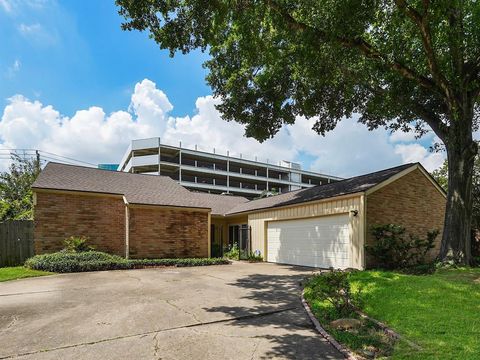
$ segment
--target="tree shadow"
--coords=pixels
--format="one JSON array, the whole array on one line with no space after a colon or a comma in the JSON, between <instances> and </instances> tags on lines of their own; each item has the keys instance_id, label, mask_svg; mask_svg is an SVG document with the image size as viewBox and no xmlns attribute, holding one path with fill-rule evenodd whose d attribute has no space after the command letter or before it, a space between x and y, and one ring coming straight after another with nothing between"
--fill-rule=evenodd
<instances>
[{"instance_id":1,"label":"tree shadow","mask_svg":"<svg viewBox=\"0 0 480 360\"><path fill-rule=\"evenodd\" d=\"M302 267L281 265L283 269L288 269L281 274L249 274L235 280L227 285L243 288L247 290L241 299L255 300L255 305L250 307L242 306L217 306L203 309L208 312L223 313L237 319L225 324L225 326L234 327L233 332L237 334L250 333L254 330L255 338L268 345L268 349L255 358L313 359L343 359L343 356L317 333L302 306L300 296L303 284L312 275L313 269Z\"/></svg>"}]
</instances>

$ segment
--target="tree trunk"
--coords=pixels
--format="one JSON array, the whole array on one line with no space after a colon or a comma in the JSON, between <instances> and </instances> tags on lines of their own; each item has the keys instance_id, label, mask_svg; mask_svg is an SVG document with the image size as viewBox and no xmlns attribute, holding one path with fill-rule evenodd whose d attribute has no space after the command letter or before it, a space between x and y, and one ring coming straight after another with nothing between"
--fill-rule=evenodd
<instances>
[{"instance_id":1,"label":"tree trunk","mask_svg":"<svg viewBox=\"0 0 480 360\"><path fill-rule=\"evenodd\" d=\"M475 155L477 154L477 145L470 137L467 141L454 141L446 143L448 162L448 187L446 211L443 235L441 249L439 257L439 261L453 261L457 264L465 265L469 265L472 259L471 254L471 237L472 199L472 180Z\"/></svg>"}]
</instances>

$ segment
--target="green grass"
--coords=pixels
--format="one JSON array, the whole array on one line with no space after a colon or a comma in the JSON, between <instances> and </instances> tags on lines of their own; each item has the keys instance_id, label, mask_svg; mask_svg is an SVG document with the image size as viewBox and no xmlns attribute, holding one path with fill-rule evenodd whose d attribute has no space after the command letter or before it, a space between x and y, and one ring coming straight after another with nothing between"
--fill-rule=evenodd
<instances>
[{"instance_id":1,"label":"green grass","mask_svg":"<svg viewBox=\"0 0 480 360\"><path fill-rule=\"evenodd\" d=\"M50 272L48 272L28 269L19 265L18 267L6 267L0 268L0 282L24 278L41 276L53 274Z\"/></svg>"},{"instance_id":2,"label":"green grass","mask_svg":"<svg viewBox=\"0 0 480 360\"><path fill-rule=\"evenodd\" d=\"M392 359L480 359L480 268L469 268L467 269L439 270L435 274L422 276L408 275L391 272L375 271L368 271L353 273L350 280L354 289L361 286L364 300L364 311L370 316L383 322L410 340L420 345L423 350L419 352L411 348L403 342L396 343Z\"/></svg>"}]
</instances>

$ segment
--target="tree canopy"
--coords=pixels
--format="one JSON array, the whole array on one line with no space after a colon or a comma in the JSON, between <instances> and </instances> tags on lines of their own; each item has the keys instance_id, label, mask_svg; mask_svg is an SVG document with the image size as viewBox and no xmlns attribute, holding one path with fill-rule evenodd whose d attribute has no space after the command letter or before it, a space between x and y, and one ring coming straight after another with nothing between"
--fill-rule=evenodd
<instances>
[{"instance_id":1,"label":"tree canopy","mask_svg":"<svg viewBox=\"0 0 480 360\"><path fill-rule=\"evenodd\" d=\"M297 115L315 119L312 124L314 130L321 134L333 129L340 120L355 113L361 114L361 120L371 128L382 126L406 130L413 121L420 136L425 130L423 119L445 142L447 129L451 124L453 107L460 106L462 88L478 96L480 89L479 77L480 37L480 4L475 1L446 0L428 1L328 0L324 1L310 0L301 1L281 0L260 1L248 0L224 0L145 1L119 0L120 13L129 19L124 25L125 29L149 30L154 40L173 54L178 51L185 53L197 48L208 50L212 58L204 64L210 71L207 80L216 95L223 100L219 107L225 118L245 124L247 135L262 141L275 134L283 124L293 124ZM475 128L479 119L475 115Z\"/></svg>"}]
</instances>

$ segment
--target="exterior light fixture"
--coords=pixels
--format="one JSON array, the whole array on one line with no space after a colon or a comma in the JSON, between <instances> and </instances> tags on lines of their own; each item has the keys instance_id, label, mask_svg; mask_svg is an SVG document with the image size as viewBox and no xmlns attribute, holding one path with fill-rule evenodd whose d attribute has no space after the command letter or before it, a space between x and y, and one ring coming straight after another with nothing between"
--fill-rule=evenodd
<instances>
[{"instance_id":1,"label":"exterior light fixture","mask_svg":"<svg viewBox=\"0 0 480 360\"><path fill-rule=\"evenodd\" d=\"M353 216L356 217L358 214L358 210L350 210L350 214L351 212Z\"/></svg>"}]
</instances>

